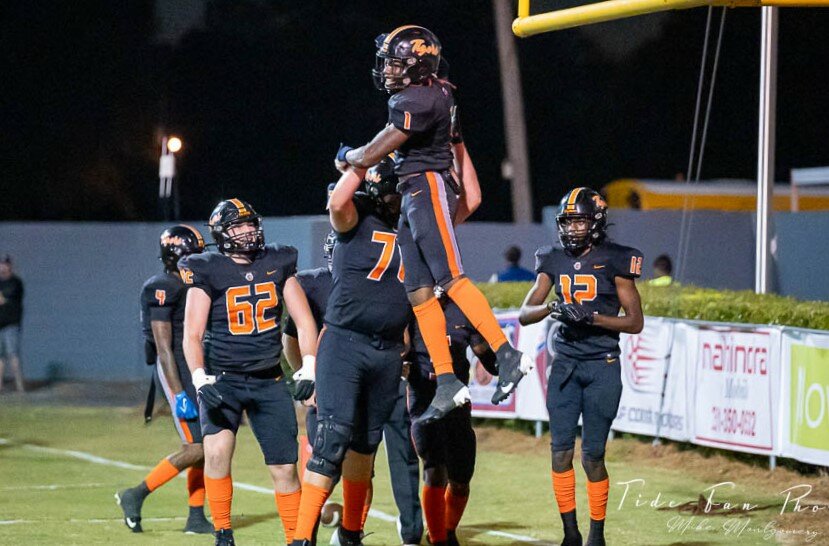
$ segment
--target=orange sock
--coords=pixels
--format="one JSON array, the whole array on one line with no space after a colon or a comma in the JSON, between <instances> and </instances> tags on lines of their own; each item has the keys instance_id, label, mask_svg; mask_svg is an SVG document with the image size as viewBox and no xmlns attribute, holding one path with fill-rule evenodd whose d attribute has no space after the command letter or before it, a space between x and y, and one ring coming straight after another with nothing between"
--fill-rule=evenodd
<instances>
[{"instance_id":1,"label":"orange sock","mask_svg":"<svg viewBox=\"0 0 829 546\"><path fill-rule=\"evenodd\" d=\"M507 340L486 298L476 286L467 278L462 278L448 289L447 294L460 309L491 347L493 351L497 351Z\"/></svg>"},{"instance_id":2,"label":"orange sock","mask_svg":"<svg viewBox=\"0 0 829 546\"><path fill-rule=\"evenodd\" d=\"M302 490L301 488L291 493L275 493L275 500L278 513L282 522L287 544L292 542L295 533L300 503Z\"/></svg>"},{"instance_id":3,"label":"orange sock","mask_svg":"<svg viewBox=\"0 0 829 546\"><path fill-rule=\"evenodd\" d=\"M369 486L363 508L361 519L361 525L360 529L365 529L365 525L368 517L372 502L373 498L373 483L369 481Z\"/></svg>"},{"instance_id":4,"label":"orange sock","mask_svg":"<svg viewBox=\"0 0 829 546\"><path fill-rule=\"evenodd\" d=\"M144 481L149 491L152 492L162 485L174 478L179 474L180 470L175 467L167 458L163 458L150 472L145 478Z\"/></svg>"},{"instance_id":5,"label":"orange sock","mask_svg":"<svg viewBox=\"0 0 829 546\"><path fill-rule=\"evenodd\" d=\"M445 499L446 512L445 521L445 525L446 529L452 531L456 530L465 510L468 500L468 496L463 496L455 494L451 485L446 488Z\"/></svg>"},{"instance_id":6,"label":"orange sock","mask_svg":"<svg viewBox=\"0 0 829 546\"><path fill-rule=\"evenodd\" d=\"M434 543L447 541L446 518L446 505L445 498L446 488L424 485L422 490L421 503L428 530L428 535L430 542Z\"/></svg>"},{"instance_id":7,"label":"orange sock","mask_svg":"<svg viewBox=\"0 0 829 546\"><path fill-rule=\"evenodd\" d=\"M330 493L327 489L315 486L305 481L302 487L302 493L300 502L296 528L294 535L294 540L312 540L313 534L323 506L328 498Z\"/></svg>"},{"instance_id":8,"label":"orange sock","mask_svg":"<svg viewBox=\"0 0 829 546\"><path fill-rule=\"evenodd\" d=\"M575 484L575 476L574 469L569 470L561 473L552 472L553 489L560 513L567 513L576 509Z\"/></svg>"},{"instance_id":9,"label":"orange sock","mask_svg":"<svg viewBox=\"0 0 829 546\"><path fill-rule=\"evenodd\" d=\"M194 507L203 507L205 500L205 496L204 473L203 468L190 467L187 471L187 487L189 495L189 506Z\"/></svg>"},{"instance_id":10,"label":"orange sock","mask_svg":"<svg viewBox=\"0 0 829 546\"><path fill-rule=\"evenodd\" d=\"M302 481L307 464L311 456L313 451L306 434L300 434L299 439L299 466L298 473L300 481Z\"/></svg>"},{"instance_id":11,"label":"orange sock","mask_svg":"<svg viewBox=\"0 0 829 546\"><path fill-rule=\"evenodd\" d=\"M222 478L213 479L205 475L204 479L208 502L215 530L226 529L231 529L231 508L233 493L232 477L229 475Z\"/></svg>"},{"instance_id":12,"label":"orange sock","mask_svg":"<svg viewBox=\"0 0 829 546\"><path fill-rule=\"evenodd\" d=\"M437 375L441 375L449 373L454 373L452 359L447 338L447 327L444 313L437 298L432 297L425 303L413 307L418 326Z\"/></svg>"},{"instance_id":13,"label":"orange sock","mask_svg":"<svg viewBox=\"0 0 829 546\"><path fill-rule=\"evenodd\" d=\"M604 480L596 482L587 481L587 486L588 500L591 520L602 521L605 519L609 488L609 479L605 478Z\"/></svg>"},{"instance_id":14,"label":"orange sock","mask_svg":"<svg viewBox=\"0 0 829 546\"><path fill-rule=\"evenodd\" d=\"M344 478L342 479L343 503L343 517L341 526L346 530L351 531L361 531L362 514L364 509L370 482L352 481Z\"/></svg>"}]
</instances>

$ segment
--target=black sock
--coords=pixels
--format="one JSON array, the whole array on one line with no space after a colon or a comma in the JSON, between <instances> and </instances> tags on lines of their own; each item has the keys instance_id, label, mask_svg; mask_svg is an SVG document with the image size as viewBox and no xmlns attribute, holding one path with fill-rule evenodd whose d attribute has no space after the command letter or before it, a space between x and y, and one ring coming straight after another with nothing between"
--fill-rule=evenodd
<instances>
[{"instance_id":1,"label":"black sock","mask_svg":"<svg viewBox=\"0 0 829 546\"><path fill-rule=\"evenodd\" d=\"M590 529L588 539L588 546L605 546L604 531L604 520L593 520L591 517L590 524Z\"/></svg>"},{"instance_id":2,"label":"black sock","mask_svg":"<svg viewBox=\"0 0 829 546\"><path fill-rule=\"evenodd\" d=\"M142 481L135 489L138 491L142 498L142 499L147 497L151 492L147 485L145 481Z\"/></svg>"},{"instance_id":3,"label":"black sock","mask_svg":"<svg viewBox=\"0 0 829 546\"><path fill-rule=\"evenodd\" d=\"M565 534L569 534L574 532L578 532L578 528L576 512L575 510L560 514L563 523Z\"/></svg>"},{"instance_id":4,"label":"black sock","mask_svg":"<svg viewBox=\"0 0 829 546\"><path fill-rule=\"evenodd\" d=\"M204 507L202 506L190 506L189 509L189 516L187 517L204 517Z\"/></svg>"}]
</instances>

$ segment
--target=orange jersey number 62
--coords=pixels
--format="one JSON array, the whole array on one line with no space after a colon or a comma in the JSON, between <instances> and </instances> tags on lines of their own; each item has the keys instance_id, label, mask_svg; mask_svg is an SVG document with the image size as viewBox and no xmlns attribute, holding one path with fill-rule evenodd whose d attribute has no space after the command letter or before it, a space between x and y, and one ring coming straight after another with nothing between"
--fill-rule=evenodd
<instances>
[{"instance_id":1,"label":"orange jersey number 62","mask_svg":"<svg viewBox=\"0 0 829 546\"><path fill-rule=\"evenodd\" d=\"M251 297L251 287L247 285L228 288L226 292L226 302L229 331L234 335L248 335L254 332L263 333L277 327L277 317L266 318L265 314L267 310L275 308L279 301L277 296L275 284L271 282L265 282L254 285L254 295L265 297L259 299L254 303L240 299Z\"/></svg>"}]
</instances>

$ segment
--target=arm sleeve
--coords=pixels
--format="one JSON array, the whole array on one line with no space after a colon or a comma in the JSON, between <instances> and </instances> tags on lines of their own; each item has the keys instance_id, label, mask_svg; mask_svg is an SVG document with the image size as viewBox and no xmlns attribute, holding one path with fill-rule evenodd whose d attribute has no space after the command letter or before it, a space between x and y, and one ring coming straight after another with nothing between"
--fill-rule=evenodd
<instances>
[{"instance_id":1,"label":"arm sleeve","mask_svg":"<svg viewBox=\"0 0 829 546\"><path fill-rule=\"evenodd\" d=\"M397 128L401 130L415 132L424 132L431 128L434 122L434 116L431 101L424 100L424 98L415 95L416 89L411 92L402 91L390 98L389 103L389 122Z\"/></svg>"},{"instance_id":2,"label":"arm sleeve","mask_svg":"<svg viewBox=\"0 0 829 546\"><path fill-rule=\"evenodd\" d=\"M641 251L635 248L629 247L622 247L617 250L614 260L614 276L620 276L632 279L639 278L641 275L643 260L643 255Z\"/></svg>"}]
</instances>

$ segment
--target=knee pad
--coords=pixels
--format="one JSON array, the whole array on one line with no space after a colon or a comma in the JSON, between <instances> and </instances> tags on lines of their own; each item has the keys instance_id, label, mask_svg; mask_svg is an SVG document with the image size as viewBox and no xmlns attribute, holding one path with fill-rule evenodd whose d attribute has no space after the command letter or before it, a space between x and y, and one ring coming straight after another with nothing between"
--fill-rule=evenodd
<instances>
[{"instance_id":1,"label":"knee pad","mask_svg":"<svg viewBox=\"0 0 829 546\"><path fill-rule=\"evenodd\" d=\"M585 464L599 462L603 463L605 454L606 447L604 443L588 442L582 442L582 462Z\"/></svg>"},{"instance_id":2,"label":"knee pad","mask_svg":"<svg viewBox=\"0 0 829 546\"><path fill-rule=\"evenodd\" d=\"M339 476L341 466L351 439L351 426L338 424L328 420L317 422L316 435L313 446L313 453L307 464L307 469L316 473L332 478Z\"/></svg>"}]
</instances>

